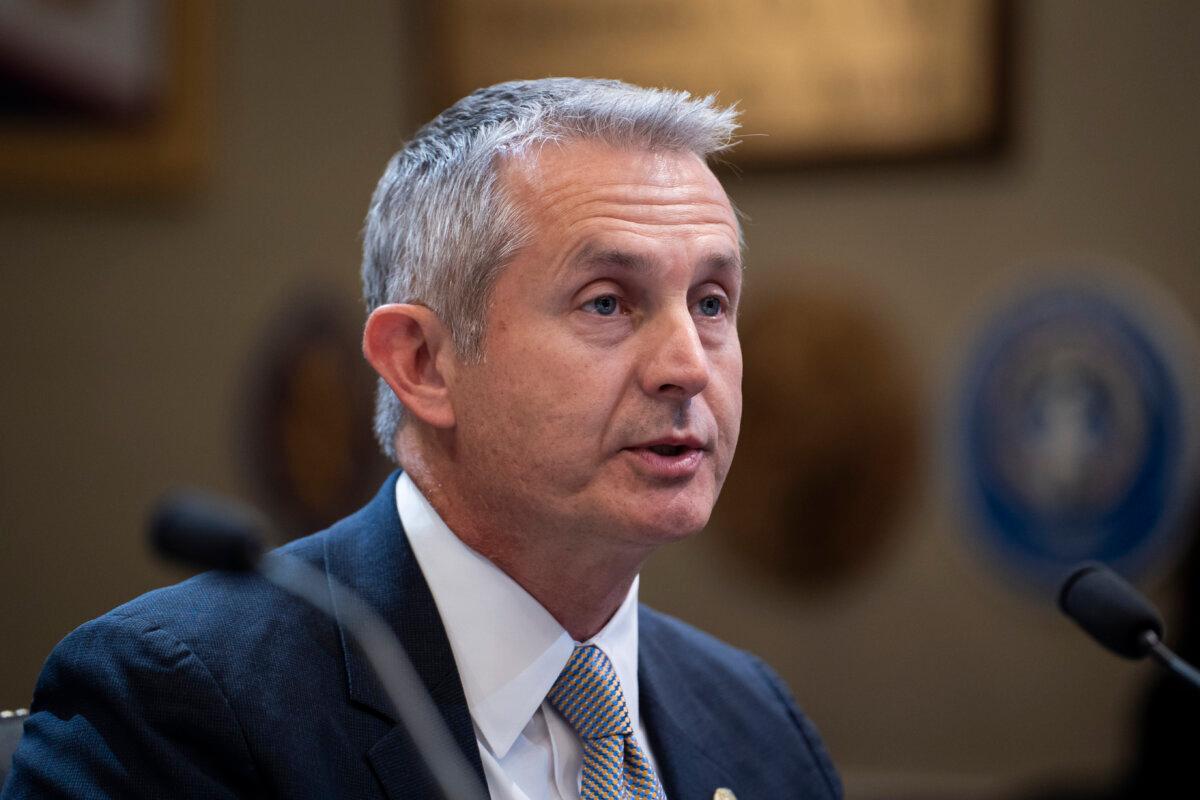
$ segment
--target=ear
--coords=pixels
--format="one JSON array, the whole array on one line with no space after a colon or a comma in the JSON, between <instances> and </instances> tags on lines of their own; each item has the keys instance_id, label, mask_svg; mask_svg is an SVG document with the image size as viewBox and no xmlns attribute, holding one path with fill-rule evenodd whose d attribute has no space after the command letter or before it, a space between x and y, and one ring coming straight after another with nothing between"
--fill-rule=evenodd
<instances>
[{"instance_id":1,"label":"ear","mask_svg":"<svg viewBox=\"0 0 1200 800\"><path fill-rule=\"evenodd\" d=\"M456 353L448 330L437 315L426 307L413 304L386 304L374 309L366 323L363 340L363 353L378 374L390 385L407 412L434 428L452 428L455 424L455 415L450 399L447 377L456 363Z\"/></svg>"}]
</instances>

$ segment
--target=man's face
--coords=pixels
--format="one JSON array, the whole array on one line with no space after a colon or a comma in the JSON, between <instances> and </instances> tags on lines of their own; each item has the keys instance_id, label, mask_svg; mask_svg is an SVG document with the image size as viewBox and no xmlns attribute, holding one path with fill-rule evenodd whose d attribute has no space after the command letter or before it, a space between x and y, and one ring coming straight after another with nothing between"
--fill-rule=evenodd
<instances>
[{"instance_id":1,"label":"man's face","mask_svg":"<svg viewBox=\"0 0 1200 800\"><path fill-rule=\"evenodd\" d=\"M740 424L742 359L735 321L742 280L735 216L721 185L694 154L614 149L599 143L571 142L508 160L500 177L531 223L532 239L497 279L488 307L482 361L460 366L452 387L457 455L474 492L495 522L527 526L536 536L548 531L582 545L588 540L643 548L686 536L705 526L732 459Z\"/></svg>"}]
</instances>

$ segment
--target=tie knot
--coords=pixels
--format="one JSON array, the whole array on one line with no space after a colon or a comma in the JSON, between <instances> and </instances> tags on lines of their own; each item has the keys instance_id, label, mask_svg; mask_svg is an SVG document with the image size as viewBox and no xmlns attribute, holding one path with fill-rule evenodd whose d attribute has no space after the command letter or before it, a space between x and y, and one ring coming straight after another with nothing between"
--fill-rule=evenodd
<instances>
[{"instance_id":1,"label":"tie knot","mask_svg":"<svg viewBox=\"0 0 1200 800\"><path fill-rule=\"evenodd\" d=\"M595 739L617 735L626 736L633 733L619 679L608 657L595 645L576 647L559 677L547 696L551 704L583 739Z\"/></svg>"}]
</instances>

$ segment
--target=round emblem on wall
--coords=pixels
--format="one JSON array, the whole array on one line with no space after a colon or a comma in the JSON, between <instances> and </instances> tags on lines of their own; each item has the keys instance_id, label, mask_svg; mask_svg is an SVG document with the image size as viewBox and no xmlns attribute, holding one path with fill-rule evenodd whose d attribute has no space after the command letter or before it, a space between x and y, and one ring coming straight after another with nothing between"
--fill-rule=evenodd
<instances>
[{"instance_id":1,"label":"round emblem on wall","mask_svg":"<svg viewBox=\"0 0 1200 800\"><path fill-rule=\"evenodd\" d=\"M1044 584L1056 581L1070 565L1085 559L1104 560L1130 575L1147 567L1175 537L1192 495L1193 420L1189 419L1188 367L1175 355L1188 333L1182 324L1168 325L1171 314L1155 314L1120 293L1091 286L1063 284L1030 293L1000 312L986 325L970 360L962 397L961 434L963 477L969 504L987 541L1022 573Z\"/></svg>"},{"instance_id":2,"label":"round emblem on wall","mask_svg":"<svg viewBox=\"0 0 1200 800\"><path fill-rule=\"evenodd\" d=\"M743 379L744 405L737 455L714 513L719 538L764 576L806 592L824 591L847 582L883 553L900 531L899 521L913 495L921 464L921 406L915 373L900 330L859 293L794 289L777 292L740 325L745 367Z\"/></svg>"},{"instance_id":3,"label":"round emblem on wall","mask_svg":"<svg viewBox=\"0 0 1200 800\"><path fill-rule=\"evenodd\" d=\"M256 497L285 537L292 538L319 530L357 509L370 498L390 469L372 439L374 375L359 351L360 324L355 307L338 299L343 296L333 289L304 291L285 298L272 322L265 328L249 365L245 408L236 443Z\"/></svg>"}]
</instances>

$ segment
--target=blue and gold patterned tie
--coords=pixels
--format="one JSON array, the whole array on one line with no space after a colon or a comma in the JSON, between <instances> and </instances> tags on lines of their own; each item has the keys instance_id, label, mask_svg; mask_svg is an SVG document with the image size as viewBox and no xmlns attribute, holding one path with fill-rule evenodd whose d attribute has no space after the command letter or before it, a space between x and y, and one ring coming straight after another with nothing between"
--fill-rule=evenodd
<instances>
[{"instance_id":1,"label":"blue and gold patterned tie","mask_svg":"<svg viewBox=\"0 0 1200 800\"><path fill-rule=\"evenodd\" d=\"M607 656L595 645L575 648L563 671L548 695L548 700L583 740L583 761L580 800L665 800L661 786L646 755L635 739L618 676Z\"/></svg>"}]
</instances>

